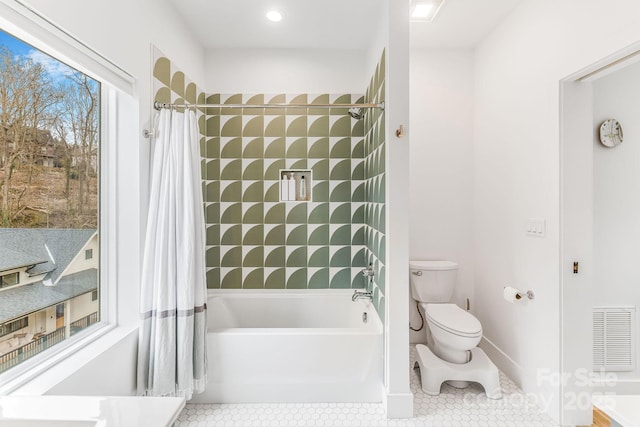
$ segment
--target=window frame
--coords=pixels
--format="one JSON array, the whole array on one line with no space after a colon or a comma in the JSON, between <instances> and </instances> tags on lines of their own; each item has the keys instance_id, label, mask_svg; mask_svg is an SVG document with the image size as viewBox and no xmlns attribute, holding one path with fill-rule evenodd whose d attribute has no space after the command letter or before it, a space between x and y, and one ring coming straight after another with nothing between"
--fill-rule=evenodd
<instances>
[{"instance_id":1,"label":"window frame","mask_svg":"<svg viewBox=\"0 0 640 427\"><path fill-rule=\"evenodd\" d=\"M117 145L131 123L125 123L125 130L118 128L118 122L122 120L118 105L119 97L125 97L123 111L130 111L135 89L136 80L130 74L18 0L0 0L0 28L12 35L96 80L100 85L100 102L99 187L98 201L99 273L98 278L100 321L49 349L0 374L0 395L10 393L101 338L118 325L117 311L117 223L118 210L117 179Z\"/></svg>"},{"instance_id":2,"label":"window frame","mask_svg":"<svg viewBox=\"0 0 640 427\"><path fill-rule=\"evenodd\" d=\"M28 319L28 315L10 321L0 325L0 337L4 337L21 329L28 327L29 324ZM19 324L18 328L13 326L14 325ZM9 330L5 328L10 325Z\"/></svg>"},{"instance_id":3,"label":"window frame","mask_svg":"<svg viewBox=\"0 0 640 427\"><path fill-rule=\"evenodd\" d=\"M97 229L99 246L98 257L98 287L100 296L99 305L99 321L50 348L47 349L0 374L0 383L18 378L22 379L21 384L34 377L33 371L45 370L89 344L116 326L116 320L110 307L115 305L115 284L107 270L116 260L109 258L108 245L112 239L102 237L114 232L115 226L108 208L111 204L115 204L115 195L113 190L115 186L115 174L109 172L108 165L113 154L107 147L115 144L115 140L109 140L112 134L107 130L115 127L116 118L107 98L112 97L113 89L101 79L82 70L86 75L99 82L100 100L99 129L100 137L98 145L98 175L99 179L98 194L98 224ZM39 49L53 58L75 68L75 65L55 56L55 54L29 42L34 48ZM26 42L21 36L11 32L10 34ZM109 295L114 295L113 300L109 300Z\"/></svg>"},{"instance_id":4,"label":"window frame","mask_svg":"<svg viewBox=\"0 0 640 427\"><path fill-rule=\"evenodd\" d=\"M6 289L11 287L20 285L20 273L19 271L15 271L11 273L0 274L0 289ZM13 283L5 285L4 283L5 277L11 276L15 275L16 278L15 283Z\"/></svg>"}]
</instances>

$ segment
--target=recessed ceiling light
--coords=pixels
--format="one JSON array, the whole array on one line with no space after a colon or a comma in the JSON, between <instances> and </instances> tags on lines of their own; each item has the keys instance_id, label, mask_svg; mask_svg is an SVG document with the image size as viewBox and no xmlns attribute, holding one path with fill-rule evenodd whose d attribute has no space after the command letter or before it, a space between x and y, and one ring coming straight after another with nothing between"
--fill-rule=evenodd
<instances>
[{"instance_id":1,"label":"recessed ceiling light","mask_svg":"<svg viewBox=\"0 0 640 427\"><path fill-rule=\"evenodd\" d=\"M411 21L428 22L433 21L436 15L439 11L444 3L445 0L413 0L411 6Z\"/></svg>"},{"instance_id":2,"label":"recessed ceiling light","mask_svg":"<svg viewBox=\"0 0 640 427\"><path fill-rule=\"evenodd\" d=\"M415 19L426 18L429 16L435 5L431 4L416 4L413 9L411 16L411 17Z\"/></svg>"},{"instance_id":3,"label":"recessed ceiling light","mask_svg":"<svg viewBox=\"0 0 640 427\"><path fill-rule=\"evenodd\" d=\"M267 19L268 19L273 22L277 22L281 21L283 17L281 13L279 11L273 10L269 10L266 15Z\"/></svg>"}]
</instances>

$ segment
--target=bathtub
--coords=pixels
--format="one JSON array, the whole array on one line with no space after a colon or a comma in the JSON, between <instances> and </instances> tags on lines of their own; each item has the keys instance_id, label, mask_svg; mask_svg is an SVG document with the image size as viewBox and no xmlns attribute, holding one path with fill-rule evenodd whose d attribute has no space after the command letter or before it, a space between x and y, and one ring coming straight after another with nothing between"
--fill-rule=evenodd
<instances>
[{"instance_id":1,"label":"bathtub","mask_svg":"<svg viewBox=\"0 0 640 427\"><path fill-rule=\"evenodd\" d=\"M308 402L378 402L382 400L383 373L382 352L383 345L382 326L373 306L367 301L350 301L354 290L292 291L228 291L210 290L208 297L208 332L207 336L208 382L205 392L194 396L191 403Z\"/></svg>"}]
</instances>

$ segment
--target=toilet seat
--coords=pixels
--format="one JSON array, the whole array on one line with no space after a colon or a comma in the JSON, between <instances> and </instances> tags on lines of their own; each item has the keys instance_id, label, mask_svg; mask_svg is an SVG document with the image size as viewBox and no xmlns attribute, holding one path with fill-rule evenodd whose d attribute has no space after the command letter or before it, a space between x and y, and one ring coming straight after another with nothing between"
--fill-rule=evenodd
<instances>
[{"instance_id":1,"label":"toilet seat","mask_svg":"<svg viewBox=\"0 0 640 427\"><path fill-rule=\"evenodd\" d=\"M473 315L454 304L442 304L424 303L420 305L424 308L426 318L434 325L448 332L458 336L471 338L481 336L482 334L482 327L479 321Z\"/></svg>"}]
</instances>

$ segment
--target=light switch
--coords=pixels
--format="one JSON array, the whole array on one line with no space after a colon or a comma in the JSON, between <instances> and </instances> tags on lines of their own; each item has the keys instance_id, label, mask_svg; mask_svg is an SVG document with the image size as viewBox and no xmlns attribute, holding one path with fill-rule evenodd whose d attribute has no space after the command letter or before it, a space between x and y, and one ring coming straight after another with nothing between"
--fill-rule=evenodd
<instances>
[{"instance_id":1,"label":"light switch","mask_svg":"<svg viewBox=\"0 0 640 427\"><path fill-rule=\"evenodd\" d=\"M541 237L545 237L546 231L546 219L533 219L529 218L531 219L527 219L526 226L526 234L529 236Z\"/></svg>"}]
</instances>

